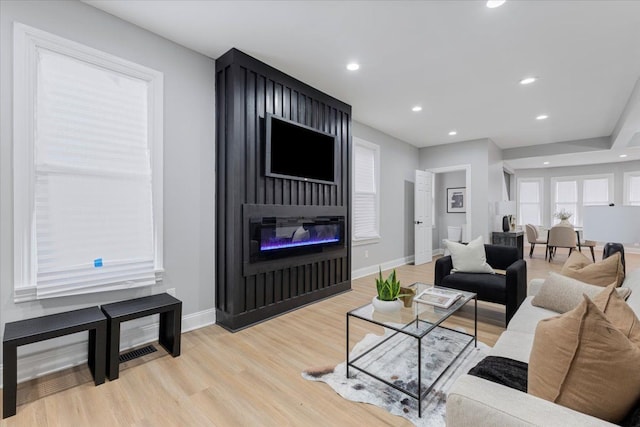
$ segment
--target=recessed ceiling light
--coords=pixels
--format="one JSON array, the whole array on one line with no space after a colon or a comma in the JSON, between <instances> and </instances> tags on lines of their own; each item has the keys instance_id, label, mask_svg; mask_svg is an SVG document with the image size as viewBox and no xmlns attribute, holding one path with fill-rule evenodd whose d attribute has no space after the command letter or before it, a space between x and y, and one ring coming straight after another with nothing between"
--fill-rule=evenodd
<instances>
[{"instance_id":1,"label":"recessed ceiling light","mask_svg":"<svg viewBox=\"0 0 640 427\"><path fill-rule=\"evenodd\" d=\"M422 107L420 106L414 106L412 109L412 111L417 112L422 111Z\"/></svg>"},{"instance_id":2,"label":"recessed ceiling light","mask_svg":"<svg viewBox=\"0 0 640 427\"><path fill-rule=\"evenodd\" d=\"M535 77L527 77L525 78L521 79L519 83L523 85L527 85L535 82L538 79Z\"/></svg>"},{"instance_id":3,"label":"recessed ceiling light","mask_svg":"<svg viewBox=\"0 0 640 427\"><path fill-rule=\"evenodd\" d=\"M544 114L538 116L537 115L536 120L544 120L548 118L548 115Z\"/></svg>"},{"instance_id":4,"label":"recessed ceiling light","mask_svg":"<svg viewBox=\"0 0 640 427\"><path fill-rule=\"evenodd\" d=\"M448 135L453 136L457 135L457 131L450 131L448 134Z\"/></svg>"},{"instance_id":5,"label":"recessed ceiling light","mask_svg":"<svg viewBox=\"0 0 640 427\"><path fill-rule=\"evenodd\" d=\"M543 162L544 165L547 165L551 163L548 161Z\"/></svg>"},{"instance_id":6,"label":"recessed ceiling light","mask_svg":"<svg viewBox=\"0 0 640 427\"><path fill-rule=\"evenodd\" d=\"M619 155L620 158L624 158L627 157L627 154L623 154Z\"/></svg>"},{"instance_id":7,"label":"recessed ceiling light","mask_svg":"<svg viewBox=\"0 0 640 427\"><path fill-rule=\"evenodd\" d=\"M487 7L490 8L496 8L504 4L506 0L488 0L486 4Z\"/></svg>"},{"instance_id":8,"label":"recessed ceiling light","mask_svg":"<svg viewBox=\"0 0 640 427\"><path fill-rule=\"evenodd\" d=\"M355 63L351 63L347 64L346 68L351 71L355 71L359 69L360 67L360 65L359 64L354 62Z\"/></svg>"}]
</instances>

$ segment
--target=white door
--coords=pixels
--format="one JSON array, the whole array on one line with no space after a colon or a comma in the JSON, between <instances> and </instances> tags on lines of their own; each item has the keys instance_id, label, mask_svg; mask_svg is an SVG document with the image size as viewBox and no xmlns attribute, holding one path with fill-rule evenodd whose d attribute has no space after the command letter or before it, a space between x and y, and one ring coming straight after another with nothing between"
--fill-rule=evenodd
<instances>
[{"instance_id":1,"label":"white door","mask_svg":"<svg viewBox=\"0 0 640 427\"><path fill-rule=\"evenodd\" d=\"M432 181L433 177L431 172L415 170L415 181L414 198L415 202L414 219L415 248L414 253L414 264L418 265L432 261Z\"/></svg>"}]
</instances>

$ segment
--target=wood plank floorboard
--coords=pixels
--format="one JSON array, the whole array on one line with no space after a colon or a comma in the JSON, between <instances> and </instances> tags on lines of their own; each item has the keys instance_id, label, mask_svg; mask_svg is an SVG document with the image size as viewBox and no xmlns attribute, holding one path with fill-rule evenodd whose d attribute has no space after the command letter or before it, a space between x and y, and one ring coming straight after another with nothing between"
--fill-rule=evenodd
<instances>
[{"instance_id":1,"label":"wood plank floorboard","mask_svg":"<svg viewBox=\"0 0 640 427\"><path fill-rule=\"evenodd\" d=\"M409 422L372 405L351 402L342 398L326 384L304 380L300 374L305 368L335 365L345 360L345 315L347 311L369 302L375 293L374 275L353 279L351 291L312 304L232 334L216 324L182 334L182 355L174 359L156 343L157 352L121 365L120 378L95 387L86 366L76 367L19 384L17 415L0 422L1 427L28 426L46 427L51 426L249 426L411 426ZM504 308L499 305L480 302L478 312L479 340L492 346L503 330ZM546 277L549 271L559 272L568 254L559 252L551 263L544 260L544 246L537 247L533 258L529 258L527 244L524 252L528 268L528 279ZM397 276L403 284L418 282L433 283L434 262L418 266L406 265L397 268ZM450 320L447 324L473 330L473 304ZM640 268L640 255L626 253L627 270ZM352 332L353 344L372 329L354 325Z\"/></svg>"}]
</instances>

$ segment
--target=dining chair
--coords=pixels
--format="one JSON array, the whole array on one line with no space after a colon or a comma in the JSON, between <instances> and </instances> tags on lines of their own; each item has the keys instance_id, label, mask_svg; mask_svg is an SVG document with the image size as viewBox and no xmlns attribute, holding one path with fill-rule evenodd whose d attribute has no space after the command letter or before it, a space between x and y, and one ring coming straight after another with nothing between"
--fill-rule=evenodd
<instances>
[{"instance_id":1,"label":"dining chair","mask_svg":"<svg viewBox=\"0 0 640 427\"><path fill-rule=\"evenodd\" d=\"M583 240L585 241L578 240L578 247L581 253L581 248L584 247L588 247L590 250L594 264L596 262L595 260L595 256L594 249L596 245L596 241L590 240ZM579 235L577 239L580 239Z\"/></svg>"},{"instance_id":2,"label":"dining chair","mask_svg":"<svg viewBox=\"0 0 640 427\"><path fill-rule=\"evenodd\" d=\"M530 251L529 256L532 257L534 250L536 244L542 244L547 245L547 238L540 236L539 230L535 225L531 224L526 224L525 226L527 237L528 243L530 243ZM547 256L547 251L545 247L545 260Z\"/></svg>"},{"instance_id":3,"label":"dining chair","mask_svg":"<svg viewBox=\"0 0 640 427\"><path fill-rule=\"evenodd\" d=\"M552 260L557 248L569 248L569 256L577 244L577 236L573 227L561 226L556 225L551 228L548 233L547 247L547 251L549 258L549 263Z\"/></svg>"}]
</instances>

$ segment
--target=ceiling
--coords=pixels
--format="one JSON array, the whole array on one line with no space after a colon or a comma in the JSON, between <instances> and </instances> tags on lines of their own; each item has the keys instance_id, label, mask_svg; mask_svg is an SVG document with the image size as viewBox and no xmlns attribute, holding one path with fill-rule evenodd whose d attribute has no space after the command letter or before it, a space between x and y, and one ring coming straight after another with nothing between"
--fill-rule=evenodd
<instances>
[{"instance_id":1,"label":"ceiling","mask_svg":"<svg viewBox=\"0 0 640 427\"><path fill-rule=\"evenodd\" d=\"M353 106L353 119L420 148L488 137L509 154L511 168L542 167L542 160L552 159L555 165L640 159L640 1L591 0L547 1L508 0L503 6L490 10L483 1L226 1L84 0L84 2L215 59L234 47ZM581 145L581 154L573 155L560 148ZM518 81L531 75L539 79L526 87ZM347 71L346 64L353 61L360 63L359 71ZM580 144L581 140L603 137L600 144ZM550 116L545 120L535 120L541 113ZM411 110L417 104L423 108L419 113Z\"/></svg>"}]
</instances>

